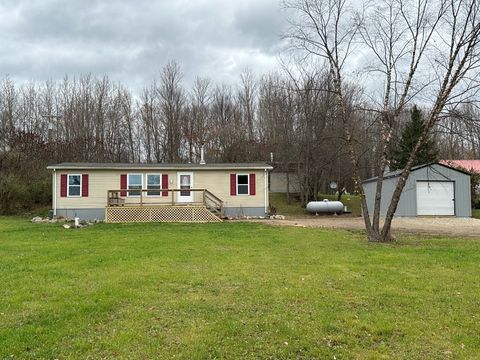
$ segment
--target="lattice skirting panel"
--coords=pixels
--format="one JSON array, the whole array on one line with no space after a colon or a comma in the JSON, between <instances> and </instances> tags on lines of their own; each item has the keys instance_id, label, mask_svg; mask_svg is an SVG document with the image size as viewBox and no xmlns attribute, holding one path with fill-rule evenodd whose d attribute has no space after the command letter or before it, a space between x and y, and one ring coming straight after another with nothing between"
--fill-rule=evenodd
<instances>
[{"instance_id":1,"label":"lattice skirting panel","mask_svg":"<svg viewBox=\"0 0 480 360\"><path fill-rule=\"evenodd\" d=\"M217 222L223 221L203 206L151 206L147 207L106 207L105 222L116 223L139 222L192 222L196 223Z\"/></svg>"}]
</instances>

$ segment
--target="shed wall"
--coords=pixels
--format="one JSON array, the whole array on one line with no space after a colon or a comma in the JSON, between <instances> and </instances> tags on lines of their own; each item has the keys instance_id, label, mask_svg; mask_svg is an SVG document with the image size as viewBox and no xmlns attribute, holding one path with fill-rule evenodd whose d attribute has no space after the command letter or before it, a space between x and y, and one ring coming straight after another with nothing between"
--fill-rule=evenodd
<instances>
[{"instance_id":1,"label":"shed wall","mask_svg":"<svg viewBox=\"0 0 480 360\"><path fill-rule=\"evenodd\" d=\"M287 173L285 172L272 171L270 174L270 192L275 193L287 193ZM300 186L298 177L296 173L290 172L288 181L289 185L289 193L296 193L300 192Z\"/></svg>"},{"instance_id":2,"label":"shed wall","mask_svg":"<svg viewBox=\"0 0 480 360\"><path fill-rule=\"evenodd\" d=\"M410 175L401 196L395 215L409 217L417 216L416 191L416 185L417 181L453 181L455 194L455 216L460 217L471 217L471 209L470 176L461 172L434 163L433 165L415 170ZM394 190L400 177L393 178L385 179L383 182L381 209L380 214L385 216ZM373 181L363 184L367 202L368 209L370 214L373 212L376 186L377 182Z\"/></svg>"}]
</instances>

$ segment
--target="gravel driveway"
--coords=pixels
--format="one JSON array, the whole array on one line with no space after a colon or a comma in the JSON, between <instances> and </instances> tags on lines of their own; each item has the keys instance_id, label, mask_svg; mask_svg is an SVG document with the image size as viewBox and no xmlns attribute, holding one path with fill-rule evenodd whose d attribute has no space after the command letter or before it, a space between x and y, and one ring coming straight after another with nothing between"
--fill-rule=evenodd
<instances>
[{"instance_id":1,"label":"gravel driveway","mask_svg":"<svg viewBox=\"0 0 480 360\"><path fill-rule=\"evenodd\" d=\"M468 218L442 217L419 217L417 218L394 218L392 226L392 233L416 233L440 235L470 237L480 237L480 219ZM363 218L359 217L337 216L311 216L313 217L291 218L284 220L264 220L262 222L274 225L311 227L328 228L335 228L361 230L364 229Z\"/></svg>"}]
</instances>

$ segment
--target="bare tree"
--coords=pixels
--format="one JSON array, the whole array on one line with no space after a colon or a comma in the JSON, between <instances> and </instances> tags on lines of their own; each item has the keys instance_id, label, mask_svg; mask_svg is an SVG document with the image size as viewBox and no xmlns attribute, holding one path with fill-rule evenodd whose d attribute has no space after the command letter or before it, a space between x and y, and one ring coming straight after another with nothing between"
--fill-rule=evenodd
<instances>
[{"instance_id":1,"label":"bare tree","mask_svg":"<svg viewBox=\"0 0 480 360\"><path fill-rule=\"evenodd\" d=\"M363 216L369 238L374 240L374 235L359 171L359 160L356 150L353 130L347 99L344 93L345 88L343 75L345 64L351 54L353 43L357 36L361 22L357 21L355 13L346 0L294 0L285 2L285 6L295 12L295 16L290 21L291 27L286 37L290 39L294 48L304 54L321 58L328 64L333 86L331 90L335 96L335 117L342 125L349 156L352 167L352 177L356 190L360 195L363 212Z\"/></svg>"},{"instance_id":2,"label":"bare tree","mask_svg":"<svg viewBox=\"0 0 480 360\"><path fill-rule=\"evenodd\" d=\"M189 162L194 162L200 150L201 145L208 141L208 131L210 107L211 96L210 91L210 80L197 77L194 82L188 105L185 113L183 117L182 128L182 133L186 147L187 157Z\"/></svg>"},{"instance_id":3,"label":"bare tree","mask_svg":"<svg viewBox=\"0 0 480 360\"><path fill-rule=\"evenodd\" d=\"M255 141L255 122L254 118L255 114L256 94L256 84L254 76L252 72L247 69L240 75L241 81L241 87L238 94L240 105L242 112L245 125L246 125L248 136L249 141Z\"/></svg>"},{"instance_id":4,"label":"bare tree","mask_svg":"<svg viewBox=\"0 0 480 360\"><path fill-rule=\"evenodd\" d=\"M212 134L210 143L210 147L216 150L213 156L223 161L230 162L238 161L239 157L237 149L239 143L245 144L243 141L245 132L241 125L241 115L236 105L235 99L230 86L222 85L215 88L213 92L212 99L211 108Z\"/></svg>"},{"instance_id":5,"label":"bare tree","mask_svg":"<svg viewBox=\"0 0 480 360\"><path fill-rule=\"evenodd\" d=\"M435 129L435 135L437 136L440 156L443 159L453 159L462 158L471 159L480 158L480 114L474 103L463 104L454 108L448 108L447 112L441 119Z\"/></svg>"},{"instance_id":6,"label":"bare tree","mask_svg":"<svg viewBox=\"0 0 480 360\"><path fill-rule=\"evenodd\" d=\"M354 12L346 0L325 1L321 0L299 0L286 5L296 10L299 15L293 23L289 36L293 44L308 54L324 58L328 62L335 86L334 90L337 101L337 115L344 125L345 138L349 147L353 179L361 196L364 219L369 241L388 241L392 239L390 233L391 223L404 187L418 152L432 131L446 105L468 99L477 89L478 46L480 30L479 21L479 6L476 0L447 1L407 0L388 0L365 11L367 20L356 13L356 22L352 21ZM350 59L351 46L355 41L369 48L376 62L367 70L382 74L385 88L379 108L375 110L380 126L380 155L376 166L378 179L372 220L370 218L361 183L353 139L351 119L348 115L344 81L345 65ZM383 173L388 163L387 150L393 135L394 124L409 101L420 96L432 105L423 131L400 177L389 204L384 223L380 230L380 206L382 198ZM429 100L425 93L434 94ZM426 72L430 77L422 76ZM434 69L433 74L427 70Z\"/></svg>"},{"instance_id":7,"label":"bare tree","mask_svg":"<svg viewBox=\"0 0 480 360\"><path fill-rule=\"evenodd\" d=\"M157 89L159 97L163 123L166 134L164 145L164 153L167 161L172 162L179 161L180 157L181 131L181 120L185 99L184 91L180 84L182 77L180 66L175 62L170 62L163 68L160 80L159 88Z\"/></svg>"},{"instance_id":8,"label":"bare tree","mask_svg":"<svg viewBox=\"0 0 480 360\"><path fill-rule=\"evenodd\" d=\"M13 82L10 78L7 77L3 79L1 84L0 113L0 121L1 127L3 132L7 132L15 127L15 113L17 97L17 91Z\"/></svg>"},{"instance_id":9,"label":"bare tree","mask_svg":"<svg viewBox=\"0 0 480 360\"><path fill-rule=\"evenodd\" d=\"M296 119L296 94L289 79L284 79L278 72L265 77L260 81L259 90L258 119L258 129L260 142L264 144L268 144L267 149L274 154L274 161L280 165L281 169L285 171L286 175L286 194L288 203L291 203L290 190L290 173L298 159L298 148L296 129L295 123Z\"/></svg>"},{"instance_id":10,"label":"bare tree","mask_svg":"<svg viewBox=\"0 0 480 360\"><path fill-rule=\"evenodd\" d=\"M142 93L140 102L138 106L138 112L142 126L142 137L144 150L147 164L153 162L153 158L160 162L161 155L160 144L158 140L159 133L157 129L158 120L156 115L155 102L155 83L153 86L144 89Z\"/></svg>"}]
</instances>

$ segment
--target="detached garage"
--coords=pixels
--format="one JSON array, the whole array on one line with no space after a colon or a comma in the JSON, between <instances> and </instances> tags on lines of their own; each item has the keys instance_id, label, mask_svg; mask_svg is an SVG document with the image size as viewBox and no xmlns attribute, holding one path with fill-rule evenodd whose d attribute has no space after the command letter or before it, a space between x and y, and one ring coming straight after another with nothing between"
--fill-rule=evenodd
<instances>
[{"instance_id":1,"label":"detached garage","mask_svg":"<svg viewBox=\"0 0 480 360\"><path fill-rule=\"evenodd\" d=\"M471 209L470 174L440 163L434 163L435 164L422 165L414 167L402 193L395 215L407 217L422 216L446 216L471 217ZM381 215L385 215L394 190L399 178L401 171L387 173L384 178L382 194ZM363 186L365 193L369 212L373 213L377 177L363 181Z\"/></svg>"}]
</instances>

